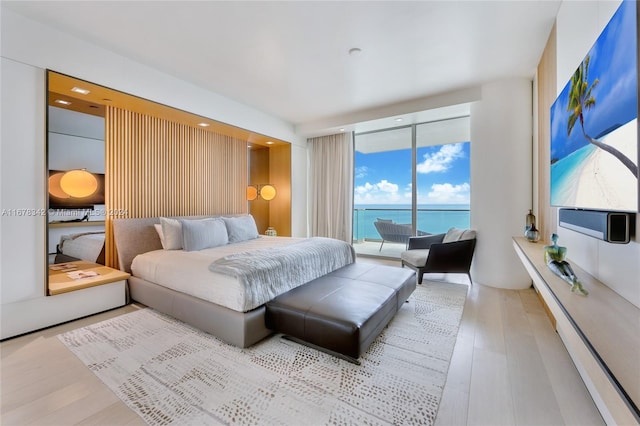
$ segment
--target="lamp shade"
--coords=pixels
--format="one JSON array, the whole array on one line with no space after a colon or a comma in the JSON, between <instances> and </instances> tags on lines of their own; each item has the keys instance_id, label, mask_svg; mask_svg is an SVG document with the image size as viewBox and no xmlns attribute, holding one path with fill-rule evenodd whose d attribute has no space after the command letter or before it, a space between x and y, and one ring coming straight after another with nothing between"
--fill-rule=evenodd
<instances>
[{"instance_id":1,"label":"lamp shade","mask_svg":"<svg viewBox=\"0 0 640 426\"><path fill-rule=\"evenodd\" d=\"M248 187L247 185L247 200L250 201L254 200L257 198L258 194L258 189L257 187L253 185L249 185Z\"/></svg>"},{"instance_id":2,"label":"lamp shade","mask_svg":"<svg viewBox=\"0 0 640 426\"><path fill-rule=\"evenodd\" d=\"M268 201L274 199L276 195L276 190L274 186L268 184L263 186L260 189L260 195L263 199Z\"/></svg>"},{"instance_id":3,"label":"lamp shade","mask_svg":"<svg viewBox=\"0 0 640 426\"><path fill-rule=\"evenodd\" d=\"M60 186L63 191L70 196L76 198L83 198L92 195L98 189L98 183L95 176L83 169L79 169L75 170L71 170L63 174L60 180Z\"/></svg>"},{"instance_id":4,"label":"lamp shade","mask_svg":"<svg viewBox=\"0 0 640 426\"><path fill-rule=\"evenodd\" d=\"M65 173L61 172L53 174L49 178L49 193L55 197L62 199L67 199L71 197L61 189L60 180Z\"/></svg>"}]
</instances>

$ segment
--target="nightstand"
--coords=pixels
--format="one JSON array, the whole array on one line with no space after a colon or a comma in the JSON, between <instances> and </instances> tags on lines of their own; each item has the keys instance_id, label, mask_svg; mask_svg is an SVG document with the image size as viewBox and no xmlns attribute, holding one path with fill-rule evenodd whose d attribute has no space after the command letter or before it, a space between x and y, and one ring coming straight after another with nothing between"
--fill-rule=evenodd
<instances>
[{"instance_id":1,"label":"nightstand","mask_svg":"<svg viewBox=\"0 0 640 426\"><path fill-rule=\"evenodd\" d=\"M79 261L67 262L60 264L53 264L49 265L49 277L48 292L50 296L88 288L110 283L123 282L130 277L130 274L102 265L87 261ZM88 275L85 277L74 278L74 275Z\"/></svg>"}]
</instances>

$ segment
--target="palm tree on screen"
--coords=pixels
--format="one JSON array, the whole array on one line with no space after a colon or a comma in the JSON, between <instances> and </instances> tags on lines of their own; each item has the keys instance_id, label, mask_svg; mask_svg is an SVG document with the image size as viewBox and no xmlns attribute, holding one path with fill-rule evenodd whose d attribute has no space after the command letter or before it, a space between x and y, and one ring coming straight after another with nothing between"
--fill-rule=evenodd
<instances>
[{"instance_id":1,"label":"palm tree on screen","mask_svg":"<svg viewBox=\"0 0 640 426\"><path fill-rule=\"evenodd\" d=\"M583 135L590 143L613 155L625 165L637 179L638 175L638 167L625 155L615 148L599 141L586 134L584 127L584 112L590 109L596 104L596 100L591 94L592 91L598 84L600 80L596 79L589 85L588 80L588 72L590 57L588 54L585 59L580 65L572 77L567 108L571 114L568 121L567 132L570 135L577 121L579 120Z\"/></svg>"}]
</instances>

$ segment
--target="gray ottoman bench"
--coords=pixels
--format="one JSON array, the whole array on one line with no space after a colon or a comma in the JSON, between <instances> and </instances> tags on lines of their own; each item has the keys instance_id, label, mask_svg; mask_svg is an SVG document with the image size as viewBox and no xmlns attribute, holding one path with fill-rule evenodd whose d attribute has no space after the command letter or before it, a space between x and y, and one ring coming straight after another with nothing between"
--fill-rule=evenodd
<instances>
[{"instance_id":1,"label":"gray ottoman bench","mask_svg":"<svg viewBox=\"0 0 640 426\"><path fill-rule=\"evenodd\" d=\"M413 271L397 267L360 263L354 263L341 268L329 274L286 292L267 303L265 317L266 327L286 335L294 340L342 357L358 364L357 360L384 328L416 288L416 279Z\"/></svg>"}]
</instances>

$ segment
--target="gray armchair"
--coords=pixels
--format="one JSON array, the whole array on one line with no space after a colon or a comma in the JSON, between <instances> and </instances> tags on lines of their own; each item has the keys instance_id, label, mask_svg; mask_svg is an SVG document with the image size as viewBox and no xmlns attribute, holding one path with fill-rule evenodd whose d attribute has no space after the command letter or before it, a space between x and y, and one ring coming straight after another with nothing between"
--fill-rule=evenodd
<instances>
[{"instance_id":1,"label":"gray armchair","mask_svg":"<svg viewBox=\"0 0 640 426\"><path fill-rule=\"evenodd\" d=\"M381 251L385 241L389 242L404 243L408 248L409 239L413 236L412 227L410 224L398 224L389 219L382 219L378 218L374 225L381 237L382 241L379 251ZM429 235L428 233L421 231L417 231L417 235Z\"/></svg>"},{"instance_id":2,"label":"gray armchair","mask_svg":"<svg viewBox=\"0 0 640 426\"><path fill-rule=\"evenodd\" d=\"M434 235L410 238L408 244L408 250L401 254L402 267L407 266L417 271L418 284L422 283L423 273L466 273L472 285L470 269L476 242L476 231L452 228L446 233Z\"/></svg>"}]
</instances>

